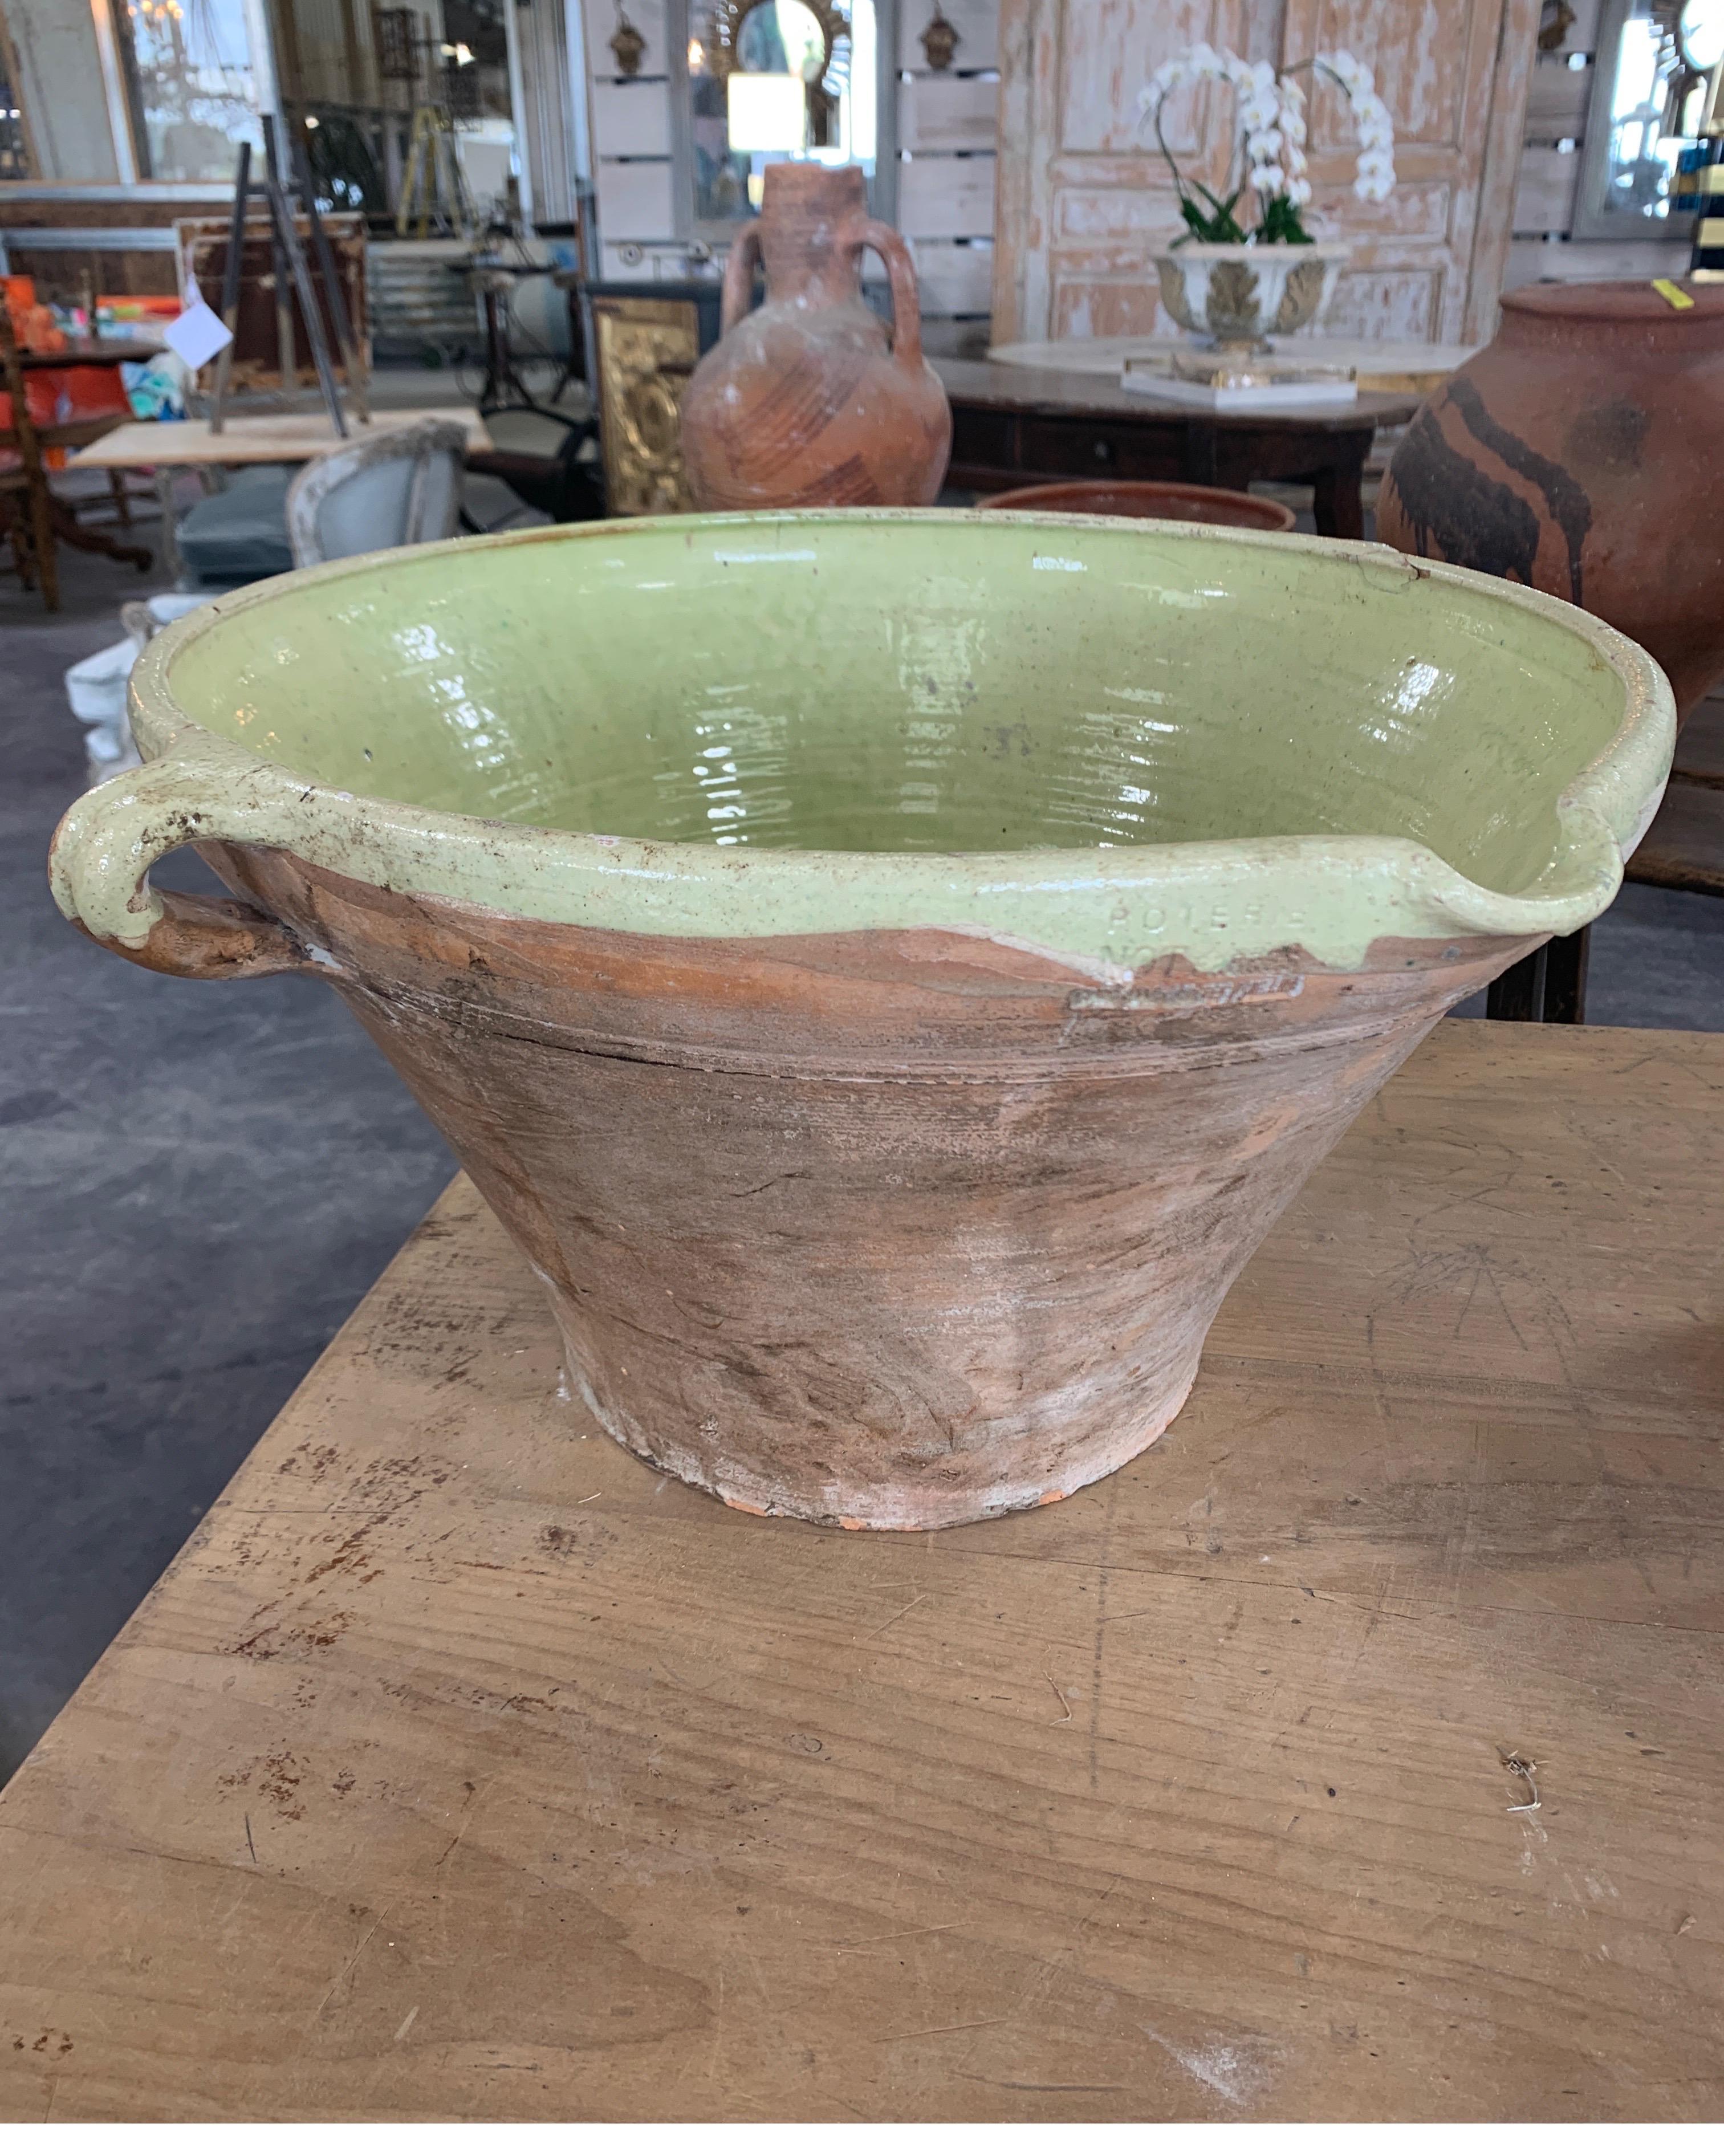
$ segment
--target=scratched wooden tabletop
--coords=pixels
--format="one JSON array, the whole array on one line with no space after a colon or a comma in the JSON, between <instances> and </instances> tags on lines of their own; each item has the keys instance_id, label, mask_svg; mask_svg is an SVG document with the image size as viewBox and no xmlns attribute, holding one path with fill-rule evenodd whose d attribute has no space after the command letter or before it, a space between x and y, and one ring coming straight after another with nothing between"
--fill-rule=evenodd
<instances>
[{"instance_id":1,"label":"scratched wooden tabletop","mask_svg":"<svg viewBox=\"0 0 1724 2156\"><path fill-rule=\"evenodd\" d=\"M1186 1413L1137 1463L1059 1507L931 1537L849 1535L731 1513L625 1455L558 1398L554 1334L530 1275L464 1182L451 1188L259 1445L191 1543L0 1799L0 2118L1716 2118L1724 2106L1724 1607L1719 1431L1724 1414L1724 1037L1450 1023L1343 1141L1233 1291Z\"/></svg>"}]
</instances>

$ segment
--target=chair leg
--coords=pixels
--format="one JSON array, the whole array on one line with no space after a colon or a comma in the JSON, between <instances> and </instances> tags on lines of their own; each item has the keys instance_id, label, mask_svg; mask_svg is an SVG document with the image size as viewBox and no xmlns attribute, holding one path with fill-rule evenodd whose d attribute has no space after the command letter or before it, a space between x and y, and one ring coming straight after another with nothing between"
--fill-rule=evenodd
<instances>
[{"instance_id":1,"label":"chair leg","mask_svg":"<svg viewBox=\"0 0 1724 2156\"><path fill-rule=\"evenodd\" d=\"M5 495L0 514L4 519L4 536L10 549L13 567L23 591L33 590L35 584L33 558L30 543L27 505L21 508L16 495L9 492Z\"/></svg>"},{"instance_id":2,"label":"chair leg","mask_svg":"<svg viewBox=\"0 0 1724 2156\"><path fill-rule=\"evenodd\" d=\"M31 488L33 529L38 578L46 610L59 611L60 603L51 499L45 482Z\"/></svg>"},{"instance_id":3,"label":"chair leg","mask_svg":"<svg viewBox=\"0 0 1724 2156\"><path fill-rule=\"evenodd\" d=\"M1584 1023L1585 993L1589 947L1589 928L1584 927L1573 935L1555 938L1503 973L1487 990L1486 1016L1494 1020L1580 1024Z\"/></svg>"},{"instance_id":4,"label":"chair leg","mask_svg":"<svg viewBox=\"0 0 1724 2156\"><path fill-rule=\"evenodd\" d=\"M1555 938L1548 944L1543 1016L1547 1023L1583 1024L1590 932L1589 925L1569 936Z\"/></svg>"},{"instance_id":5,"label":"chair leg","mask_svg":"<svg viewBox=\"0 0 1724 2156\"><path fill-rule=\"evenodd\" d=\"M113 500L118 521L124 528L131 529L132 522L129 496L124 473L117 469L110 470L110 495Z\"/></svg>"},{"instance_id":6,"label":"chair leg","mask_svg":"<svg viewBox=\"0 0 1724 2156\"><path fill-rule=\"evenodd\" d=\"M150 569L153 557L150 549L127 545L103 531L80 524L72 506L49 494L49 512L54 531L60 540L78 550L100 554L133 564L141 573Z\"/></svg>"},{"instance_id":7,"label":"chair leg","mask_svg":"<svg viewBox=\"0 0 1724 2156\"><path fill-rule=\"evenodd\" d=\"M1491 1020L1539 1022L1543 1017L1547 970L1547 947L1542 947L1511 967L1491 984L1487 991L1486 1016Z\"/></svg>"}]
</instances>

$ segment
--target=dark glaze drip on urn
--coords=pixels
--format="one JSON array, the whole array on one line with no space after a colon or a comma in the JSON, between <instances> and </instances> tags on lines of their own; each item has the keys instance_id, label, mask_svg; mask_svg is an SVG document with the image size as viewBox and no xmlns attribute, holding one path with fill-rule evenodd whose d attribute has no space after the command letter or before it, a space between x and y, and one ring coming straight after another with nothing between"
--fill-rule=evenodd
<instances>
[{"instance_id":1,"label":"dark glaze drip on urn","mask_svg":"<svg viewBox=\"0 0 1724 2156\"><path fill-rule=\"evenodd\" d=\"M1511 430L1495 422L1471 383L1458 378L1452 386L1452 403L1476 439L1511 469L1535 485L1544 497L1551 516L1562 530L1567 544L1571 603L1583 603L1582 547L1593 522L1592 505L1583 489L1562 465L1543 456Z\"/></svg>"},{"instance_id":2,"label":"dark glaze drip on urn","mask_svg":"<svg viewBox=\"0 0 1724 2156\"><path fill-rule=\"evenodd\" d=\"M1433 411L1427 406L1416 415L1405 438L1413 453L1393 477L1400 509L1411 526L1417 553L1429 556L1434 541L1439 557L1532 586L1539 539L1538 519L1531 507L1507 485L1490 479L1450 444Z\"/></svg>"},{"instance_id":3,"label":"dark glaze drip on urn","mask_svg":"<svg viewBox=\"0 0 1724 2156\"><path fill-rule=\"evenodd\" d=\"M1498 336L1429 398L1395 451L1378 501L1378 535L1388 544L1532 585L1589 610L1645 647L1670 676L1680 715L1688 712L1724 670L1724 534L1716 509L1724 493L1724 290L1700 285L1676 293L1676 305L1650 282L1629 279L1614 285L1532 286L1505 295Z\"/></svg>"}]
</instances>

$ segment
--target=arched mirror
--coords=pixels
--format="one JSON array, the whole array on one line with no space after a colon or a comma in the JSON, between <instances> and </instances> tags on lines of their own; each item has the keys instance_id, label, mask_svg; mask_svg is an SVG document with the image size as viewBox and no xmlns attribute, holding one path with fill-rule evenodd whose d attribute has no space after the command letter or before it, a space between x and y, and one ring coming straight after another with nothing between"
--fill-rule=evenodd
<instances>
[{"instance_id":1,"label":"arched mirror","mask_svg":"<svg viewBox=\"0 0 1724 2156\"><path fill-rule=\"evenodd\" d=\"M816 0L813 7L803 0L731 0L715 15L714 67L722 74L736 69L752 74L790 73L813 85L824 75L832 59L835 41L849 35L848 20L835 9Z\"/></svg>"},{"instance_id":2,"label":"arched mirror","mask_svg":"<svg viewBox=\"0 0 1724 2156\"><path fill-rule=\"evenodd\" d=\"M785 159L861 164L873 185L880 161L881 57L877 0L686 0L685 76L690 125L686 131L685 174L679 188L687 237L723 246L759 206L766 166ZM890 206L875 199L878 213L887 213Z\"/></svg>"}]
</instances>

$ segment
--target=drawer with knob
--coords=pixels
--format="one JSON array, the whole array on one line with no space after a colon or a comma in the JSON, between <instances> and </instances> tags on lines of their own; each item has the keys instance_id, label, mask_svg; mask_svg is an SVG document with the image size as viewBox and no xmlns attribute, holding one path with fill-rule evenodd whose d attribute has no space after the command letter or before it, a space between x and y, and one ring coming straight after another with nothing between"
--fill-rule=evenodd
<instances>
[{"instance_id":1,"label":"drawer with knob","mask_svg":"<svg viewBox=\"0 0 1724 2156\"><path fill-rule=\"evenodd\" d=\"M1179 439L1164 429L1141 429L1125 423L1024 417L1020 426L1018 451L1023 469L1078 477L1170 478L1180 475Z\"/></svg>"}]
</instances>

